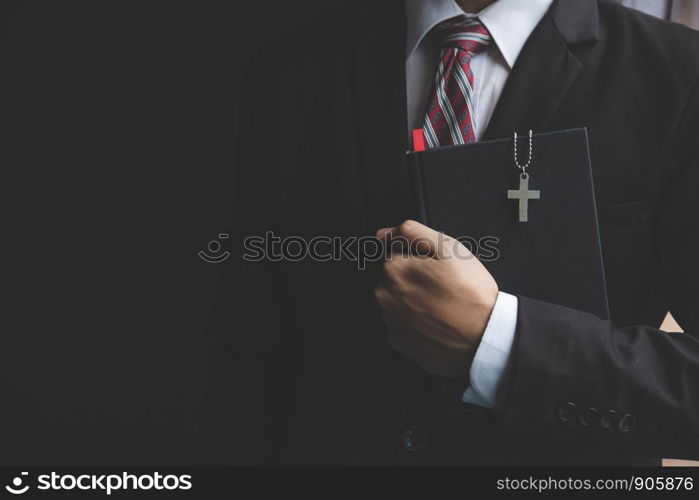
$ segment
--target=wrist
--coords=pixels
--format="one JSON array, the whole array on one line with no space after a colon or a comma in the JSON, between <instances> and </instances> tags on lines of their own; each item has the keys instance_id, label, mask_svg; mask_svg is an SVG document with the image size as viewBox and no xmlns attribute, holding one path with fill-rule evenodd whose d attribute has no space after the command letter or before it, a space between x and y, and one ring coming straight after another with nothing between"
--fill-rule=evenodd
<instances>
[{"instance_id":1,"label":"wrist","mask_svg":"<svg viewBox=\"0 0 699 500\"><path fill-rule=\"evenodd\" d=\"M468 326L465 335L469 343L475 351L478 347L485 332L489 321L495 307L499 293L498 286L489 287L488 290L479 294L477 302L467 309L466 313L469 317L466 323Z\"/></svg>"}]
</instances>

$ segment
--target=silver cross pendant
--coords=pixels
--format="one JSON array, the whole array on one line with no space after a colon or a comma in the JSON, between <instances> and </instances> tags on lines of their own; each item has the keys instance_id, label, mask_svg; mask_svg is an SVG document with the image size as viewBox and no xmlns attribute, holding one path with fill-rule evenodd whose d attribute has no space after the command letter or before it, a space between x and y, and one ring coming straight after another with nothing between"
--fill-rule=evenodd
<instances>
[{"instance_id":1,"label":"silver cross pendant","mask_svg":"<svg viewBox=\"0 0 699 500\"><path fill-rule=\"evenodd\" d=\"M519 175L520 181L518 190L508 190L507 195L508 199L515 199L519 200L519 222L528 222L528 203L530 199L540 199L540 190L529 190L529 173L523 172Z\"/></svg>"}]
</instances>

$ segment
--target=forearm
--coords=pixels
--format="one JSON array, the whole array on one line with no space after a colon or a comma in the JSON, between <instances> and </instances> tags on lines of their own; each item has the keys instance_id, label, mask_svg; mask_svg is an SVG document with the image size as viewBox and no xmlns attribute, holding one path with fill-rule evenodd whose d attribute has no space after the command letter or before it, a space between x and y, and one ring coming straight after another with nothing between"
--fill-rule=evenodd
<instances>
[{"instance_id":1,"label":"forearm","mask_svg":"<svg viewBox=\"0 0 699 500\"><path fill-rule=\"evenodd\" d=\"M629 453L693 458L699 456L699 341L690 334L669 334L650 327L615 328L612 323L582 312L520 296L517 333L502 414L504 425L513 428L524 426L527 433L539 428L542 435L578 447L612 449L624 454Z\"/></svg>"}]
</instances>

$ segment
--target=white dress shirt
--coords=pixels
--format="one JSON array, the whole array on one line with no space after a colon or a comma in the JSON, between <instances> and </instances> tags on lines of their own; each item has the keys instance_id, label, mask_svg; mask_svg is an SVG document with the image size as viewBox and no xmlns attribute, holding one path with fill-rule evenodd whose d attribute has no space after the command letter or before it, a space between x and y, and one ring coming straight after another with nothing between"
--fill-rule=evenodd
<instances>
[{"instance_id":1,"label":"white dress shirt","mask_svg":"<svg viewBox=\"0 0 699 500\"><path fill-rule=\"evenodd\" d=\"M458 15L477 17L491 33L492 41L486 50L474 56L471 62L471 69L474 75L473 99L475 104L473 121L477 140L481 137L489 122L510 73L526 41L551 6L553 0L498 0L477 14L464 13L455 0L406 0L407 38L406 54L407 124L408 132L421 127L434 76L440 57L440 48L437 40L433 39L429 31L441 22ZM515 296L500 292L469 372L471 385L463 395L463 402L492 407L509 359L516 331L518 302Z\"/></svg>"}]
</instances>

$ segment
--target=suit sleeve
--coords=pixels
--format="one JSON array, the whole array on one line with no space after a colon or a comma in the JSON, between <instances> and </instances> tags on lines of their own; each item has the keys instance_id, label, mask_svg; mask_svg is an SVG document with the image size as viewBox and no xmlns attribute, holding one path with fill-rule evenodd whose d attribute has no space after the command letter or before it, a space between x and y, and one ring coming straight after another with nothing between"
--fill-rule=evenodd
<instances>
[{"instance_id":1,"label":"suit sleeve","mask_svg":"<svg viewBox=\"0 0 699 500\"><path fill-rule=\"evenodd\" d=\"M678 125L672 149L675 153L664 172L661 181L662 194L653 231L656 259L662 278L662 292L671 312L686 333L667 333L648 326L617 327L612 323L582 312L524 297L519 298L517 335L505 390L500 401L500 412L505 426L557 447L605 450L624 455L658 456L699 459L699 211L696 207L699 193L699 143L695 136L699 128L699 99L696 85Z\"/></svg>"}]
</instances>

